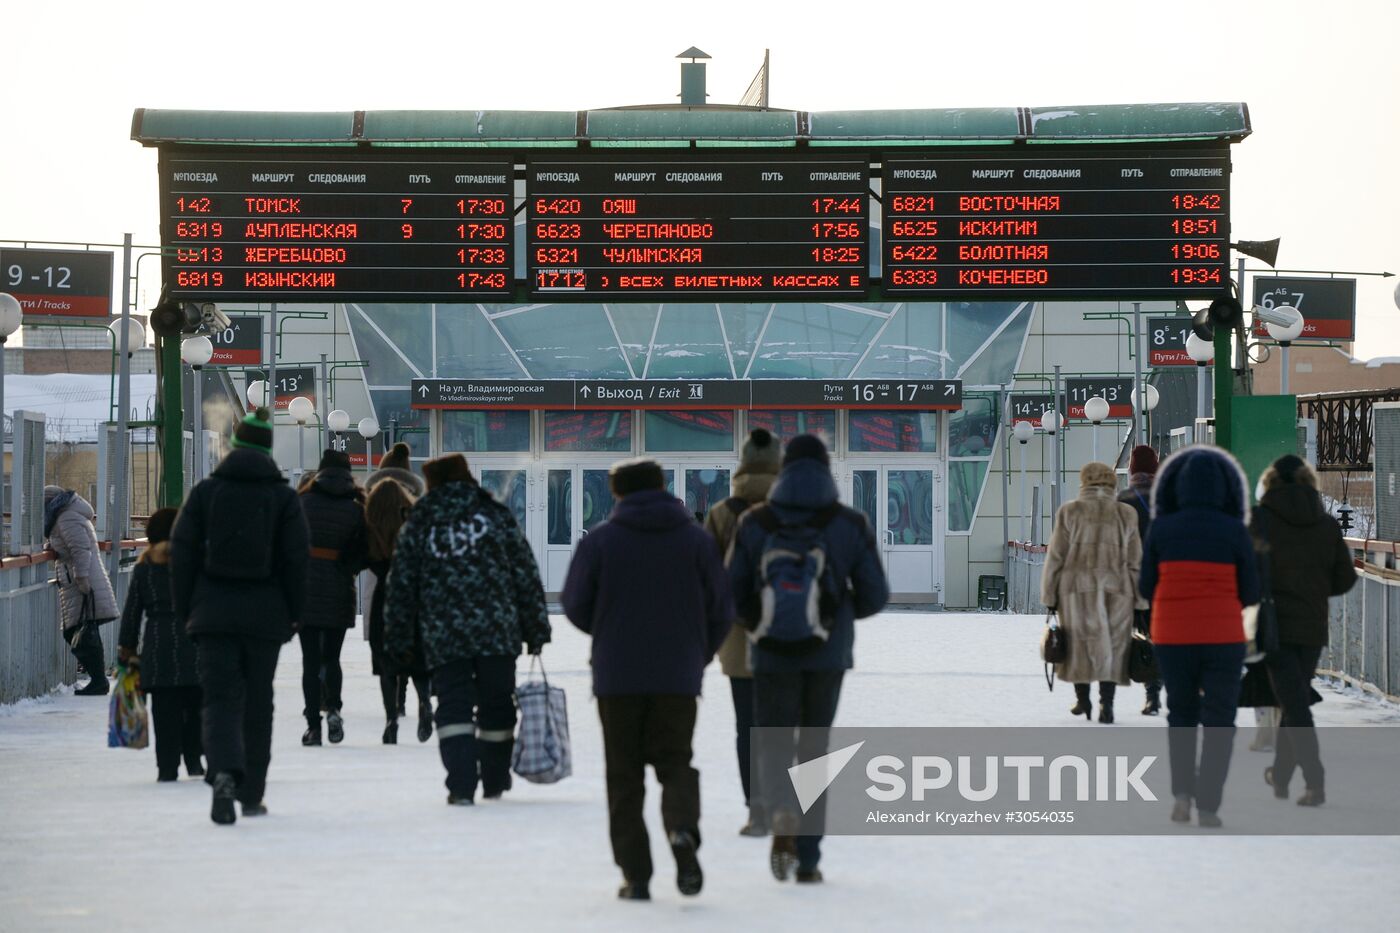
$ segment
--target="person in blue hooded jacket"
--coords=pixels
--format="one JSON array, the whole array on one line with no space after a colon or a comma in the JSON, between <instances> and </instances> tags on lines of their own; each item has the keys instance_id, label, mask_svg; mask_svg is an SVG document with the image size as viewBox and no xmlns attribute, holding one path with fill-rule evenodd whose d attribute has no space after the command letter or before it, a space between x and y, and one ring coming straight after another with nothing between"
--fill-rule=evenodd
<instances>
[{"instance_id":1,"label":"person in blue hooded jacket","mask_svg":"<svg viewBox=\"0 0 1400 933\"><path fill-rule=\"evenodd\" d=\"M1229 453L1217 447L1190 446L1172 455L1159 470L1153 492L1153 518L1144 550L1139 589L1143 598L1151 602L1151 634L1167 696L1172 793L1175 799L1172 821L1189 822L1193 800L1202 827L1220 827L1218 812L1230 763L1245 649L1242 608L1260 602L1260 585L1254 547L1246 526L1248 502L1244 472ZM1198 768L1196 726L1204 727Z\"/></svg>"},{"instance_id":2,"label":"person in blue hooded jacket","mask_svg":"<svg viewBox=\"0 0 1400 933\"><path fill-rule=\"evenodd\" d=\"M755 727L795 727L798 731L795 749L780 742L764 742L761 780L782 797L773 799L771 868L777 880L786 880L795 863L797 882L820 882L820 834L795 834L801 821L808 827L821 826L823 814L820 800L800 819L785 775L795 756L804 762L825 753L823 732L834 720L845 670L853 668L854 620L877 614L888 601L889 589L872 528L862 513L840 504L825 445L814 435L795 436L788 444L779 476L765 505L751 509L741 517L727 563L739 617L751 629L762 613L765 550L771 534L766 525L817 527L837 596L829 616L827 637L817 649L796 654L750 643L750 661L754 676Z\"/></svg>"}]
</instances>

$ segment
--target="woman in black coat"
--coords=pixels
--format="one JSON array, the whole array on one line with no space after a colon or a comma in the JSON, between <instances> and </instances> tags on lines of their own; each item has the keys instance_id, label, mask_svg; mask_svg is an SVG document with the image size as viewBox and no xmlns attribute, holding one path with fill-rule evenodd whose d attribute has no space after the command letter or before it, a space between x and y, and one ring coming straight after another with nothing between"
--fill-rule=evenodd
<instances>
[{"instance_id":1,"label":"woman in black coat","mask_svg":"<svg viewBox=\"0 0 1400 933\"><path fill-rule=\"evenodd\" d=\"M141 689L149 695L159 782L177 781L179 764L183 756L188 776L203 776L201 728L202 695L196 664L196 647L190 636L177 622L174 611L169 565L171 544L168 540L178 512L172 508L161 508L150 516L147 526L148 547L136 563L129 585L118 638L118 658L124 663L140 666Z\"/></svg>"},{"instance_id":2,"label":"woman in black coat","mask_svg":"<svg viewBox=\"0 0 1400 933\"><path fill-rule=\"evenodd\" d=\"M1296 802L1303 806L1319 806L1325 801L1324 772L1310 708L1310 687L1322 649L1328 645L1328 599L1346 592L1355 584L1356 574L1350 549L1346 546L1338 523L1327 513L1317 489L1317 476L1308 464L1296 456L1286 455L1273 463L1260 480L1262 494L1249 526L1262 561L1266 559L1278 626L1278 645L1267 649L1265 663L1281 713L1273 765L1265 770L1265 778L1278 798L1287 800L1289 783L1296 767L1302 769L1306 789Z\"/></svg>"},{"instance_id":3,"label":"woman in black coat","mask_svg":"<svg viewBox=\"0 0 1400 933\"><path fill-rule=\"evenodd\" d=\"M406 444L396 443L366 483L368 495L366 506L369 568L376 578L370 609L368 628L374 674L379 677L387 724L382 737L383 744L396 744L399 717L406 701L407 682L411 679L418 697L417 739L425 743L432 735L432 710L428 673L419 658L416 668L406 669L385 655L383 648L384 630L384 610L388 575L398 534L415 502L425 491L423 480L410 471L410 450Z\"/></svg>"},{"instance_id":4,"label":"woman in black coat","mask_svg":"<svg viewBox=\"0 0 1400 933\"><path fill-rule=\"evenodd\" d=\"M302 680L307 728L301 744L314 747L322 744L320 711L324 702L329 742L337 743L343 740L340 654L346 632L355 625L355 576L367 566L363 491L354 482L347 453L328 449L323 455L313 482L299 495L310 534L310 560L307 572L306 599L298 632L303 658Z\"/></svg>"}]
</instances>

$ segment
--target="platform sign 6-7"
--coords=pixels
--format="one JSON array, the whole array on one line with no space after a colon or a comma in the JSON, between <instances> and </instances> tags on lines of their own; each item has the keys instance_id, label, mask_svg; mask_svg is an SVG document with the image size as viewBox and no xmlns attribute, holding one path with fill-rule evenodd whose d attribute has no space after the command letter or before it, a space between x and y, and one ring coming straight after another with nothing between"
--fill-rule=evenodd
<instances>
[{"instance_id":1,"label":"platform sign 6-7","mask_svg":"<svg viewBox=\"0 0 1400 933\"><path fill-rule=\"evenodd\" d=\"M1256 276L1254 280L1254 305L1266 308L1288 305L1297 309L1304 317L1304 331L1299 339L1351 341L1355 339L1355 279L1347 278ZM1256 317L1254 327L1255 336L1267 337L1263 322Z\"/></svg>"}]
</instances>

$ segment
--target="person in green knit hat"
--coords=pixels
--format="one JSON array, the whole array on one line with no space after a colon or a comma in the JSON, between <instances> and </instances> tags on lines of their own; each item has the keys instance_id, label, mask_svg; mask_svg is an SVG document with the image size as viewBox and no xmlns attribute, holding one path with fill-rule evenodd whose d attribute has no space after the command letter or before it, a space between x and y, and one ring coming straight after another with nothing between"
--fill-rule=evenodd
<instances>
[{"instance_id":1,"label":"person in green knit hat","mask_svg":"<svg viewBox=\"0 0 1400 933\"><path fill-rule=\"evenodd\" d=\"M197 669L203 696L203 724L208 781L213 785L212 821L229 825L236 821L235 802L241 803L244 817L266 814L263 799L271 750L273 711L273 679L280 650L300 625L310 553L308 529L301 505L271 455L273 428L268 410L259 408L236 425L231 450L208 478L195 485L181 509L171 537L171 579L176 620L198 644Z\"/></svg>"}]
</instances>

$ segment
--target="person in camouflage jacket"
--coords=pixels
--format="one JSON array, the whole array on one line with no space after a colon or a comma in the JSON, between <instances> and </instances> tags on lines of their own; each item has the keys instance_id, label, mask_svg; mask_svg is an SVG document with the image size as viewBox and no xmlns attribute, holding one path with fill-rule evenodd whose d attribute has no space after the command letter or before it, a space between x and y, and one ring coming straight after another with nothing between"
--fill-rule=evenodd
<instances>
[{"instance_id":1,"label":"person in camouflage jacket","mask_svg":"<svg viewBox=\"0 0 1400 933\"><path fill-rule=\"evenodd\" d=\"M476 483L462 454L451 454L423 464L428 491L414 506L400 532L390 568L384 612L384 651L393 660L408 667L419 658L431 672L433 692L438 701L435 716L451 805L471 804L479 779L485 798L496 798L510 786L509 768L516 718L514 703L515 665L523 646L538 655L551 633L539 572L532 552L509 510Z\"/></svg>"}]
</instances>

